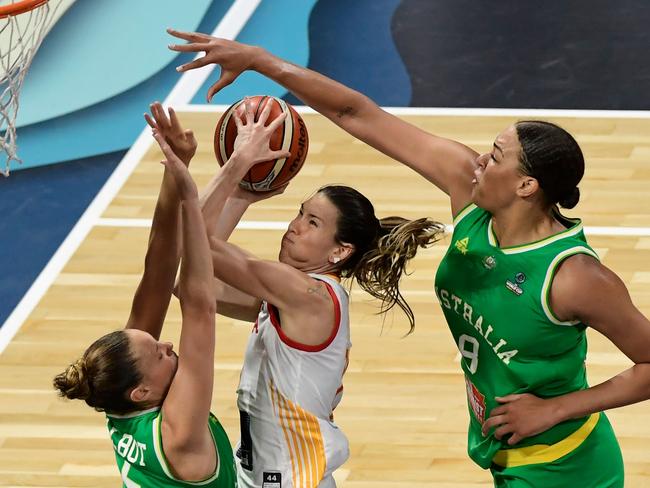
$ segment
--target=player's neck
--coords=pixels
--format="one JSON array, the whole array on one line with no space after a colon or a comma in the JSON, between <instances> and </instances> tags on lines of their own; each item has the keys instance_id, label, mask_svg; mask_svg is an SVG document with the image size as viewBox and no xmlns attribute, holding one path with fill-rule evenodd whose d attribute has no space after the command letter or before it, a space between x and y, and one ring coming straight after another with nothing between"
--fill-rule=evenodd
<instances>
[{"instance_id":1,"label":"player's neck","mask_svg":"<svg viewBox=\"0 0 650 488\"><path fill-rule=\"evenodd\" d=\"M544 239L562 230L562 226L555 219L551 211L542 209L537 206L514 206L492 215L492 227L500 247L512 247L526 244Z\"/></svg>"}]
</instances>

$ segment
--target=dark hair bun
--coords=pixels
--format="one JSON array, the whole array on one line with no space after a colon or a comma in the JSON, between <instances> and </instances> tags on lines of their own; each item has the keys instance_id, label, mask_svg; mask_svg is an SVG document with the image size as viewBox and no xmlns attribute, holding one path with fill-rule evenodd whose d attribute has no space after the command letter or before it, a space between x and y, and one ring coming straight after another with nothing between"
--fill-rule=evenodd
<instances>
[{"instance_id":1,"label":"dark hair bun","mask_svg":"<svg viewBox=\"0 0 650 488\"><path fill-rule=\"evenodd\" d=\"M571 193L566 197L562 198L559 202L560 206L566 209L570 209L575 207L579 201L580 197L580 192L578 187L575 187Z\"/></svg>"}]
</instances>

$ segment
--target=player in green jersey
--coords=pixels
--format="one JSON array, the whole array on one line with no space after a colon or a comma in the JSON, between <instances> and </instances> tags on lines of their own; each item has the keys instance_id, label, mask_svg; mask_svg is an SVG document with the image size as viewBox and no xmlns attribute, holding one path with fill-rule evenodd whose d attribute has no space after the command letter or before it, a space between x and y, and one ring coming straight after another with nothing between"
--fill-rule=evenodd
<instances>
[{"instance_id":1,"label":"player in green jersey","mask_svg":"<svg viewBox=\"0 0 650 488\"><path fill-rule=\"evenodd\" d=\"M170 45L172 51L205 52L205 56L177 68L182 72L214 63L221 67L220 79L208 90L208 99L247 70L256 71L277 82L346 131L417 172L450 196L451 210L458 225L436 281L438 296L462 356L462 366L466 376L470 415L469 452L479 465L491 468L496 486L533 487L574 486L588 487L623 486L623 470L619 447L603 410L650 399L650 323L632 303L624 283L600 262L584 240L580 223L563 218L556 207L573 208L579 200L578 184L585 169L580 147L567 132L553 124L538 121L518 122L498 134L489 153L481 154L458 142L432 135L384 111L365 96L315 72L279 59L261 48L196 33L168 31L188 44ZM583 368L586 326L605 334L635 365L600 385L588 388Z\"/></svg>"},{"instance_id":2,"label":"player in green jersey","mask_svg":"<svg viewBox=\"0 0 650 488\"><path fill-rule=\"evenodd\" d=\"M54 385L61 395L71 399L82 399L96 410L105 412L119 470L126 488L199 486L232 488L237 485L231 444L222 426L210 412L214 370L215 314L212 258L196 186L189 173L187 166L197 147L193 133L182 129L173 110L167 115L160 104L155 103L145 116L166 159L163 179L153 219L143 276L134 297L126 329L107 334L92 344L79 359L54 379ZM222 185L235 186L254 163L278 157L277 152L269 150L269 137L277 125L274 121L266 127L251 124L240 131L238 158L232 157L213 183L217 189ZM176 272L182 256L178 290L182 313L182 328L178 356L173 350L172 344L159 339L175 281Z\"/></svg>"}]
</instances>

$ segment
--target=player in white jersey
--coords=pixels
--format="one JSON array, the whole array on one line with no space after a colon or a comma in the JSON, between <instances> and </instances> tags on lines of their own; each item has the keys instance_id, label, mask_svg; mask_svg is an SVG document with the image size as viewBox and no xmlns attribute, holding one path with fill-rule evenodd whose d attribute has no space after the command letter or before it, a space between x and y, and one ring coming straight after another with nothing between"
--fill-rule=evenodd
<instances>
[{"instance_id":1,"label":"player in white jersey","mask_svg":"<svg viewBox=\"0 0 650 488\"><path fill-rule=\"evenodd\" d=\"M335 312L330 335L322 344L309 346L290 339L283 332L278 311L272 304L263 303L248 343L239 386L238 404L242 421L242 436L237 451L240 486L260 486L259 475L263 486L317 486L322 479L331 483L333 470L343 464L348 456L348 443L346 437L332 421L332 412L342 397L342 378L347 365L348 350L351 346L348 315L348 295L338 281L330 276L314 274L310 276L323 283L334 304Z\"/></svg>"},{"instance_id":2,"label":"player in white jersey","mask_svg":"<svg viewBox=\"0 0 650 488\"><path fill-rule=\"evenodd\" d=\"M226 241L249 204L270 195L246 193L233 182L230 188L222 183L232 169L225 165L215 176L202 196L203 213L210 238L217 289L217 309L220 314L255 322L246 353L238 393L238 403L241 413L241 437L236 456L239 487L296 488L335 486L332 474L348 457L348 440L334 423L332 413L342 395L342 377L346 369L350 345L348 296L339 282L341 278L354 278L363 289L382 301L383 311L397 304L406 312L412 329L414 324L412 311L399 292L399 281L407 263L419 247L429 246L443 231L443 225L427 219L410 221L396 217L377 220L372 204L356 190L343 186L325 186L304 202L283 237L278 262L265 261L254 257ZM265 126L269 116L270 103L255 121L252 104L245 102L234 116L239 131L244 125ZM271 132L282 115L267 127ZM230 160L238 160L237 148ZM269 143L260 137L259 144Z\"/></svg>"}]
</instances>

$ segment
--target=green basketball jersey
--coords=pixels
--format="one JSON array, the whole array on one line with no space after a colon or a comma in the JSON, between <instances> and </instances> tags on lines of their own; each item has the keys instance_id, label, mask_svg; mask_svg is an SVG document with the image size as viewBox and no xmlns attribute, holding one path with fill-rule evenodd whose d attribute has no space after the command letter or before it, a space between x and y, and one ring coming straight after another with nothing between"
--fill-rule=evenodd
<instances>
[{"instance_id":1,"label":"green basketball jersey","mask_svg":"<svg viewBox=\"0 0 650 488\"><path fill-rule=\"evenodd\" d=\"M465 375L470 416L468 451L471 458L483 468L489 467L496 452L510 446L490 435L482 437L481 423L488 418L491 410L499 405L494 397L527 392L543 398L553 397L588 387L584 364L587 345L584 323L563 322L553 315L549 305L549 288L556 270L562 260L574 254L582 253L597 257L595 252L586 244L581 222L557 214L556 218L566 226L566 230L539 241L518 247L500 248L492 228L491 214L472 204L464 209L454 220L455 226L450 246L437 271L435 283L436 293L461 356L461 365ZM587 417L564 422L543 433L523 440L514 448L537 444L554 444L579 428Z\"/></svg>"},{"instance_id":2,"label":"green basketball jersey","mask_svg":"<svg viewBox=\"0 0 650 488\"><path fill-rule=\"evenodd\" d=\"M159 407L127 415L117 415L107 414L107 425L114 449L124 488L177 487L199 486L209 488L236 488L236 476L232 448L226 433L216 418L211 413L208 421L219 459L217 468L214 474L205 480L193 482L178 480L173 477L162 448L162 440L160 427L162 418L162 410Z\"/></svg>"}]
</instances>

